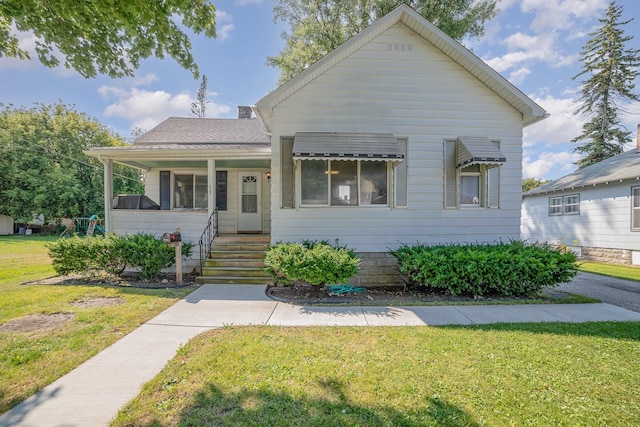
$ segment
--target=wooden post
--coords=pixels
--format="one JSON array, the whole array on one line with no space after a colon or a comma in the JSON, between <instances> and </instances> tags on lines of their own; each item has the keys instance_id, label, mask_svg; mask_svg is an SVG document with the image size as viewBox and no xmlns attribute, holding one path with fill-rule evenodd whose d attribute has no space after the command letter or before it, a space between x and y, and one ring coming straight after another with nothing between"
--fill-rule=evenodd
<instances>
[{"instance_id":1,"label":"wooden post","mask_svg":"<svg viewBox=\"0 0 640 427\"><path fill-rule=\"evenodd\" d=\"M182 258L181 250L182 242L180 241L173 244L175 245L176 267L176 284L182 284L183 282L182 269L181 256Z\"/></svg>"}]
</instances>

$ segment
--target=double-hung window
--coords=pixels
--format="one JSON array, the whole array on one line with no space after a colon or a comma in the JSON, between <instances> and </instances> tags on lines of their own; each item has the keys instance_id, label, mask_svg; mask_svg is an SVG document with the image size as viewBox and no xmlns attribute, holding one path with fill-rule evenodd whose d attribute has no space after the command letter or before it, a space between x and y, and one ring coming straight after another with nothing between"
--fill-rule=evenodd
<instances>
[{"instance_id":1,"label":"double-hung window","mask_svg":"<svg viewBox=\"0 0 640 427\"><path fill-rule=\"evenodd\" d=\"M301 206L361 206L388 205L388 163L384 161L338 160L300 160Z\"/></svg>"}]
</instances>

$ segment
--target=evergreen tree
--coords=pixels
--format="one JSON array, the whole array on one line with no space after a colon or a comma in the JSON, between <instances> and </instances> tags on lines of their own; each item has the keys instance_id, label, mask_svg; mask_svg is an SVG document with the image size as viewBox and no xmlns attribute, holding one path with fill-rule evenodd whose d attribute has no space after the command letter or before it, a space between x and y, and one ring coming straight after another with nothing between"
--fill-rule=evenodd
<instances>
[{"instance_id":1,"label":"evergreen tree","mask_svg":"<svg viewBox=\"0 0 640 427\"><path fill-rule=\"evenodd\" d=\"M621 21L622 7L612 1L607 9L605 18L599 20L602 25L596 31L589 34L590 38L580 52L583 68L573 79L583 76L589 77L582 85L579 104L574 113L588 117L588 121L583 125L582 133L571 142L588 141L573 150L586 156L576 163L581 168L598 162L623 152L625 144L631 141L631 132L624 130L617 113L627 101L640 101L639 95L633 91L640 64L640 50L626 47L626 43L634 38L624 35L623 26L630 23L632 19Z\"/></svg>"},{"instance_id":2,"label":"evergreen tree","mask_svg":"<svg viewBox=\"0 0 640 427\"><path fill-rule=\"evenodd\" d=\"M201 118L205 118L206 104L211 101L206 98L207 90L207 80L206 75L203 74L199 89L197 93L196 99L191 105L191 115L195 117Z\"/></svg>"}]
</instances>

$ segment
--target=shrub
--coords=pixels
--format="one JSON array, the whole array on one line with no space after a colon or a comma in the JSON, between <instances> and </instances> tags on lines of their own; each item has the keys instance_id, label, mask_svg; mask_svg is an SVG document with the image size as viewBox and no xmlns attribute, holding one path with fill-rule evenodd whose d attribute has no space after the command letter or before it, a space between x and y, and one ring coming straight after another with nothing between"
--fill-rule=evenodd
<instances>
[{"instance_id":1,"label":"shrub","mask_svg":"<svg viewBox=\"0 0 640 427\"><path fill-rule=\"evenodd\" d=\"M271 274L276 285L289 285L298 280L315 285L336 284L345 282L357 273L360 261L350 249L342 247L333 247L325 241L318 242L310 241L305 241L301 243L280 243L267 249L264 260L265 270Z\"/></svg>"},{"instance_id":2,"label":"shrub","mask_svg":"<svg viewBox=\"0 0 640 427\"><path fill-rule=\"evenodd\" d=\"M93 274L102 271L115 275L121 275L127 267L139 271L142 278L148 280L155 280L164 268L171 267L175 261L175 250L160 239L152 235L144 233L122 236L115 234L109 234L104 238L90 236L81 238L77 236L66 239L60 239L47 245L54 269L58 274L65 275L71 273ZM193 244L183 242L182 251L183 257L190 257Z\"/></svg>"},{"instance_id":3,"label":"shrub","mask_svg":"<svg viewBox=\"0 0 640 427\"><path fill-rule=\"evenodd\" d=\"M570 281L577 274L576 257L572 252L542 244L526 244L521 241L513 241L509 243L449 245L404 245L390 253L397 258L398 269L407 276L412 284L436 291L446 291L454 295L472 295L521 296L538 293L542 288Z\"/></svg>"}]
</instances>

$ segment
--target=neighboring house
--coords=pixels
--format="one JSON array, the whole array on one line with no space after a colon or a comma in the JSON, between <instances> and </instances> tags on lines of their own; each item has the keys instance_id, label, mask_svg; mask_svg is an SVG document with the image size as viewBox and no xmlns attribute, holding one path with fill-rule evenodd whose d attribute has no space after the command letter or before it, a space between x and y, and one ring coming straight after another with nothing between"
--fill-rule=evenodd
<instances>
[{"instance_id":1,"label":"neighboring house","mask_svg":"<svg viewBox=\"0 0 640 427\"><path fill-rule=\"evenodd\" d=\"M580 255L581 259L613 263L640 265L640 139L637 148L584 168L523 194L522 209L522 238L532 242L544 242L567 245Z\"/></svg>"},{"instance_id":2,"label":"neighboring house","mask_svg":"<svg viewBox=\"0 0 640 427\"><path fill-rule=\"evenodd\" d=\"M106 229L116 232L148 231L158 233L180 226L186 240L196 241L215 207L219 209L221 234L257 231L271 234L271 242L325 239L354 248L363 258L361 284L389 283L393 262L387 252L402 243L423 243L496 241L520 238L520 229L523 128L547 117L544 110L469 51L404 4L256 103L253 110L258 118L220 119L168 119L127 148L96 148L86 153L100 158L105 165ZM146 169L146 195L161 206L156 211L122 211L110 208L112 197L112 165L114 161ZM250 113L244 108L239 109L245 118Z\"/></svg>"}]
</instances>

